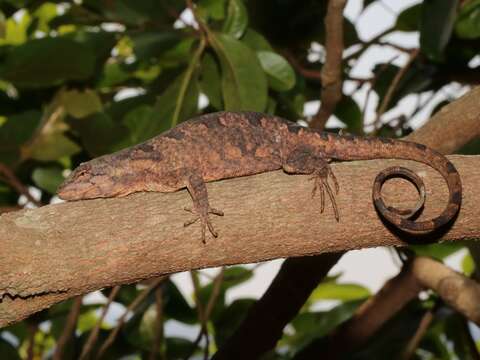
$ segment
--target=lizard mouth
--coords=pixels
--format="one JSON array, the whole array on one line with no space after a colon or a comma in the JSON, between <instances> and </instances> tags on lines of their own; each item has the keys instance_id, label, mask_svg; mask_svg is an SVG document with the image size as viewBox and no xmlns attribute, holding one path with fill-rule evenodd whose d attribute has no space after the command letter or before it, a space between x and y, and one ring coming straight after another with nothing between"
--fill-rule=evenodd
<instances>
[{"instance_id":1,"label":"lizard mouth","mask_svg":"<svg viewBox=\"0 0 480 360\"><path fill-rule=\"evenodd\" d=\"M57 195L64 200L74 200L91 198L98 197L100 193L99 187L95 183L94 175L91 172L91 166L88 164L81 164L77 169L73 171L65 181L60 186L57 191Z\"/></svg>"}]
</instances>

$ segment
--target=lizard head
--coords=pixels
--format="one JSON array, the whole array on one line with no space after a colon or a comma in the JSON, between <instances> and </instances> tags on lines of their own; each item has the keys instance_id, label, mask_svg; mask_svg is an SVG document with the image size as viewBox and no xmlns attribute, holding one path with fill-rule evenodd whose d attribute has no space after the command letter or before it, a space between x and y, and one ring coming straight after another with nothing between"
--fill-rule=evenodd
<instances>
[{"instance_id":1,"label":"lizard head","mask_svg":"<svg viewBox=\"0 0 480 360\"><path fill-rule=\"evenodd\" d=\"M100 157L90 161L80 164L68 177L58 189L57 193L60 198L66 200L71 200L88 199L106 197L127 195L127 184L116 181L117 177L117 172L122 170L109 163L108 158Z\"/></svg>"}]
</instances>

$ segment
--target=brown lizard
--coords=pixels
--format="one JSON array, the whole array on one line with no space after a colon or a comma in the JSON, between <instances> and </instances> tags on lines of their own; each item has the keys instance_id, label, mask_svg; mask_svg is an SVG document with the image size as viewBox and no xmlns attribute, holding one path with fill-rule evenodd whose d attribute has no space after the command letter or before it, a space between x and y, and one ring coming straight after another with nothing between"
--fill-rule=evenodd
<instances>
[{"instance_id":1,"label":"brown lizard","mask_svg":"<svg viewBox=\"0 0 480 360\"><path fill-rule=\"evenodd\" d=\"M415 174L406 168L392 167L381 172L374 181L373 200L375 208L385 219L404 232L415 234L428 233L441 227L451 221L459 210L462 198L462 188L459 174L451 162L441 154L420 144L399 140L350 136L342 136L303 127L282 118L251 112L221 112L204 115L187 121L141 144L91 160L78 166L59 188L58 194L62 199L71 200L125 196L131 193L145 191L172 192L187 187L193 201L193 208L187 209L197 217L183 225L187 226L200 219L203 243L207 227L213 236L217 236L208 214L223 215L222 211L210 207L205 182L261 173L281 169L288 173L313 175L314 183L312 195L319 191L323 213L326 192L332 204L337 222L339 218L334 192L328 182L330 178L336 194L339 186L329 166L329 160L361 160L387 158L414 160L431 166L443 176L449 188L449 201L443 212L434 219L418 222L411 219L423 206L425 195L423 181ZM406 178L416 186L420 197L414 209L406 211L386 206L381 196L381 186L387 178L400 176Z\"/></svg>"}]
</instances>

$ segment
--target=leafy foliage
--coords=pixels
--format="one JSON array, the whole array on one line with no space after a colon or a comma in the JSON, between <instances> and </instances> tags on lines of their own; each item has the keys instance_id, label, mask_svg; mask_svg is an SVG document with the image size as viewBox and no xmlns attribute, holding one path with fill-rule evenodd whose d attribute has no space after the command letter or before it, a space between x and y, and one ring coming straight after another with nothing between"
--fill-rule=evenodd
<instances>
[{"instance_id":1,"label":"leafy foliage","mask_svg":"<svg viewBox=\"0 0 480 360\"><path fill-rule=\"evenodd\" d=\"M49 1L5 0L0 3L0 164L7 166L25 187L35 188L41 193L39 203L48 204L65 174L83 161L140 143L196 115L219 110L244 110L268 112L294 120L307 119L306 105L319 99L321 88L319 77L324 57L318 46L325 44L325 18L327 1L254 0L197 0L194 17L183 0ZM454 98L442 98L443 90L452 81L480 81L473 61L480 52L480 0L426 0L402 11L384 35L394 32L419 34L421 51L391 91L401 67L390 60L371 67L372 78L359 79L352 75L356 66L372 46L385 46L385 36L367 42L360 37L354 22L344 18L345 45L348 61L343 62L343 79L355 90L346 92L335 110L332 131L344 130L356 134L372 132L364 93L377 100L373 112L390 96L385 113L375 125L374 134L400 137L411 131L411 119L429 105L422 99L440 99L432 113ZM124 285L113 301L118 312L130 311L112 344L105 352L105 359L115 359L127 355L138 358L149 356L152 351L169 359L179 359L203 352L205 344L193 341L199 326L199 312L215 297L215 304L205 325L211 341L210 351L221 347L245 317L254 300L246 298L227 301L229 292L250 279L255 274L244 266L226 268L219 288L214 278L202 281L195 302L170 279L144 293L146 285ZM430 304L435 303L434 320L420 344L415 358L468 358L470 333L462 320L431 294L428 299L416 300L389 322L378 336L352 358L391 358L408 342ZM360 304L372 294L362 285L341 283L334 277L320 284L289 327L269 358L290 358L313 340L325 337L351 316ZM25 359L28 351L38 358L51 355L64 331L73 302L68 300L22 322L1 330L0 355L7 359ZM63 350L65 359L78 358L100 318L102 302L81 306L75 335ZM410 247L416 253L441 260L466 248L462 245L436 245ZM18 205L22 194L0 172L0 208ZM101 325L92 354L96 354L117 325L109 316ZM419 99L416 109L398 116L399 105L406 97ZM474 257L466 254L462 264L465 274L472 274L475 268ZM480 148L478 141L463 148L464 153L479 154ZM359 16L378 4L380 0L365 0ZM184 327L184 337L169 332L175 325ZM106 297L111 290L102 290Z\"/></svg>"}]
</instances>

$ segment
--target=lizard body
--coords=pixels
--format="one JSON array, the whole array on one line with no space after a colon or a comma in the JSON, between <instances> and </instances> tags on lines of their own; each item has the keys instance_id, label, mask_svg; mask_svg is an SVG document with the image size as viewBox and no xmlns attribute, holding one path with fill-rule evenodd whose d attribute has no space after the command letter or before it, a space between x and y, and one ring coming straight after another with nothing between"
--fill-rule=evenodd
<instances>
[{"instance_id":1,"label":"lizard body","mask_svg":"<svg viewBox=\"0 0 480 360\"><path fill-rule=\"evenodd\" d=\"M450 194L447 206L439 216L431 220L416 222L410 219L423 205L425 194L422 180L408 169L395 167L382 171L374 181L373 200L378 213L401 230L413 234L430 232L444 225L454 218L461 205L462 191L460 176L451 162L442 155L420 144L398 140L337 135L303 127L278 117L252 112L221 112L206 115L184 122L174 128L143 143L112 154L100 157L79 165L60 187L58 193L61 198L69 200L124 196L134 192L147 191L172 192L186 187L190 193L193 201L193 208L189 211L199 216L185 225L201 220L202 228L202 241L207 227L214 236L218 236L209 220L209 214L224 215L221 211L210 207L205 182L283 169L288 173L313 175L315 181L312 195L318 190L321 197L321 207L323 212L326 191L332 203L338 221L338 216L333 191L328 181L333 182L334 190L338 191L338 185L328 163L331 160L362 160L388 158L415 160L426 164L437 170L446 181ZM414 210L402 211L386 206L380 194L381 186L386 179L397 176L404 177L414 183L420 194L421 198Z\"/></svg>"}]
</instances>

